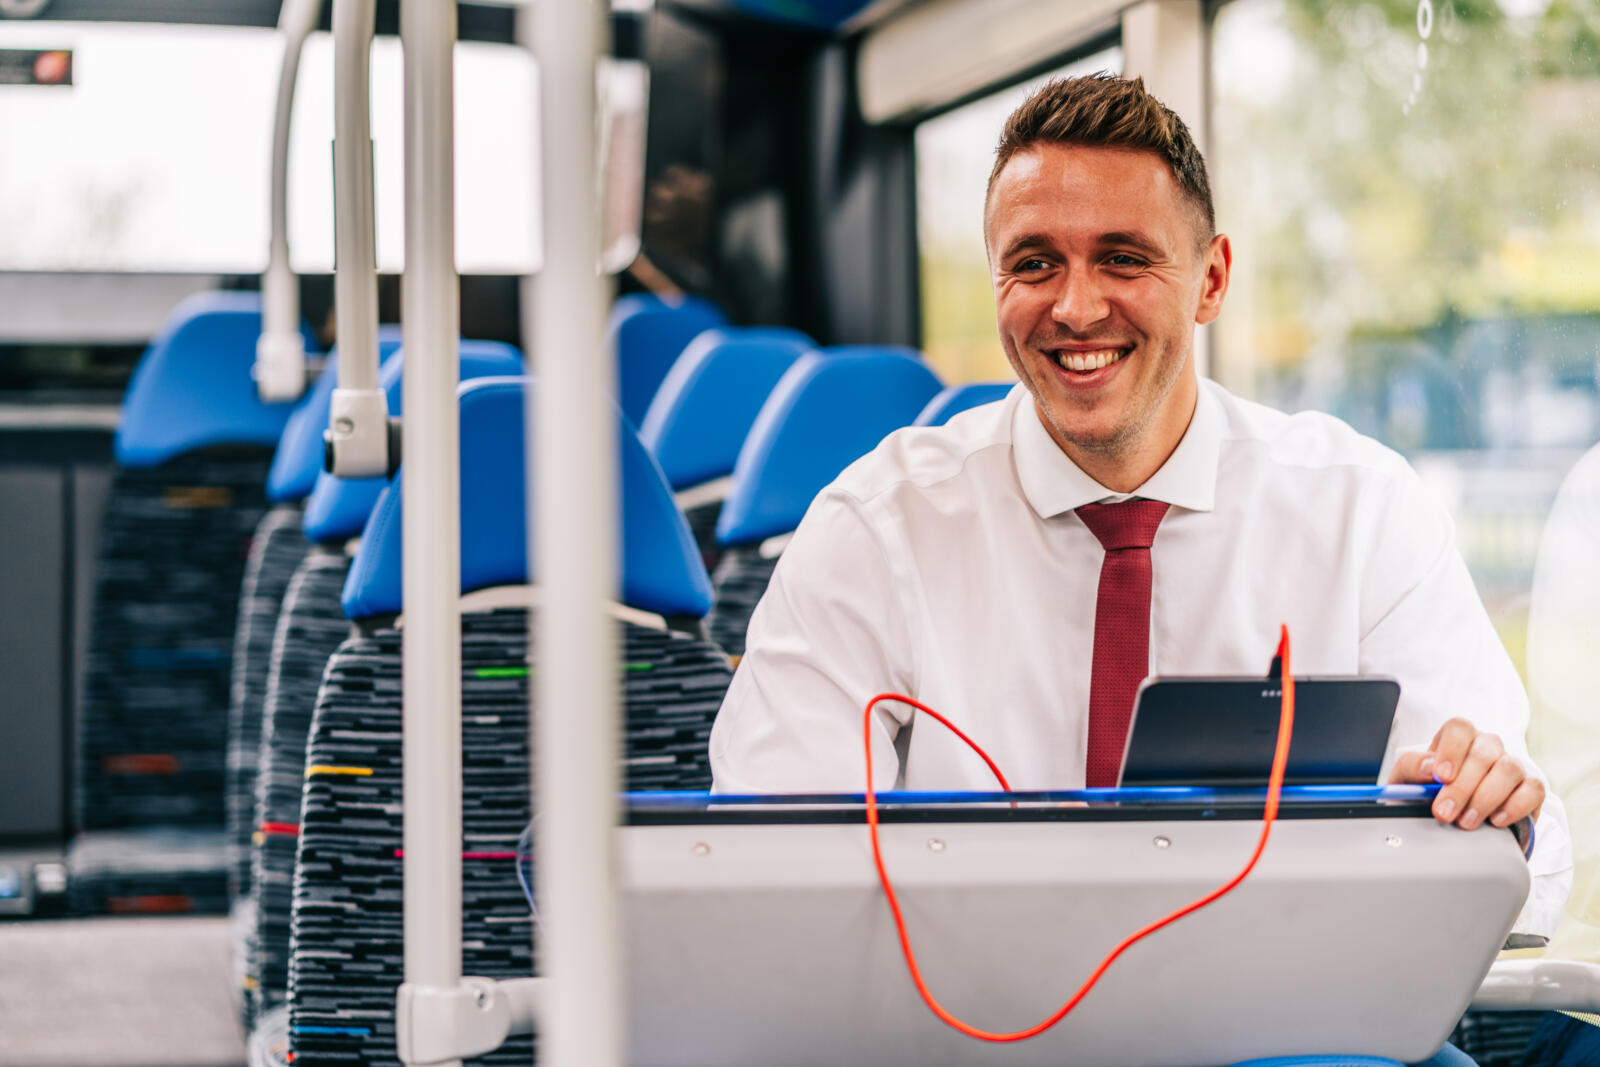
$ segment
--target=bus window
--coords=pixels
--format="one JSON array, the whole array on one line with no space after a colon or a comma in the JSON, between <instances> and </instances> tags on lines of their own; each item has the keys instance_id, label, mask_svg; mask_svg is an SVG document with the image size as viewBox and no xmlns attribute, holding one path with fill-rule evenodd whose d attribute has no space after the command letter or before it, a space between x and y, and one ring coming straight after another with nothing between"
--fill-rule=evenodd
<instances>
[{"instance_id":1,"label":"bus window","mask_svg":"<svg viewBox=\"0 0 1600 1067\"><path fill-rule=\"evenodd\" d=\"M259 273L267 253L270 135L282 39L267 28L53 22L0 24L0 47L65 49L72 53L70 86L7 86L0 94L0 129L6 130L5 166L0 168L0 271ZM533 58L520 47L466 41L457 46L457 241L459 270L469 274L523 274L537 265L535 113ZM317 33L307 43L301 66L291 143L290 238L295 270L327 273L333 266L331 35ZM401 49L397 38L379 37L371 54L378 260L381 271L398 272L403 264Z\"/></svg>"},{"instance_id":2,"label":"bus window","mask_svg":"<svg viewBox=\"0 0 1600 1067\"><path fill-rule=\"evenodd\" d=\"M1002 90L920 123L915 130L916 175L922 346L928 360L946 383L1011 379L1013 374L995 336L994 304L982 232L982 204L998 136L1007 116L1033 91L1050 78L1122 70L1122 49L1112 46L1047 74Z\"/></svg>"},{"instance_id":3,"label":"bus window","mask_svg":"<svg viewBox=\"0 0 1600 1067\"><path fill-rule=\"evenodd\" d=\"M1578 885L1553 950L1600 951L1600 893L1595 889L1600 831L1600 713L1592 698L1600 615L1600 575L1593 563L1600 540L1600 388L1600 42L1581 5L1541 2L1235 0L1216 11L1212 36L1213 108L1210 151L1219 227L1233 237L1235 263L1227 309L1215 327L1211 372L1231 389L1285 410L1326 409L1405 454L1454 516L1458 543L1504 643L1529 685L1532 752L1567 803L1578 852Z\"/></svg>"}]
</instances>

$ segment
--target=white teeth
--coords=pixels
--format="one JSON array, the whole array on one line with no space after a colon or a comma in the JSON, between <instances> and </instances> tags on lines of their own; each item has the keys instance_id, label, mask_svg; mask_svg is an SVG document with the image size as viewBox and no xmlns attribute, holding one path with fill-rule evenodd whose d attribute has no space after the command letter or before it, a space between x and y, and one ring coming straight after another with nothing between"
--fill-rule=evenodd
<instances>
[{"instance_id":1,"label":"white teeth","mask_svg":"<svg viewBox=\"0 0 1600 1067\"><path fill-rule=\"evenodd\" d=\"M1066 369L1081 372L1093 371L1107 366L1121 358L1122 354L1121 350L1109 349L1091 353L1073 352L1062 352L1058 357L1059 364Z\"/></svg>"}]
</instances>

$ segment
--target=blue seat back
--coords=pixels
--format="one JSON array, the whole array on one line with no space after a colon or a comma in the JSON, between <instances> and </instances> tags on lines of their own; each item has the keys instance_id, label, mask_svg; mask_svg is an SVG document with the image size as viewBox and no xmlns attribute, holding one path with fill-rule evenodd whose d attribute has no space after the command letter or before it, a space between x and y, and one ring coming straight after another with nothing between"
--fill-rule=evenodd
<instances>
[{"instance_id":1,"label":"blue seat back","mask_svg":"<svg viewBox=\"0 0 1600 1067\"><path fill-rule=\"evenodd\" d=\"M982 383L969 383L947 387L933 398L913 422L918 426L941 426L955 415L966 410L1003 399L1013 387L1015 383L986 382Z\"/></svg>"},{"instance_id":2,"label":"blue seat back","mask_svg":"<svg viewBox=\"0 0 1600 1067\"><path fill-rule=\"evenodd\" d=\"M360 533L387 483L386 478L342 479L320 471L307 503L303 523L307 538L319 542L343 541ZM501 342L462 340L459 346L460 372L459 381L492 376L520 375L526 370L519 350ZM385 391L389 411L392 416L402 416L403 351L397 349L384 363L380 372L380 384Z\"/></svg>"},{"instance_id":3,"label":"blue seat back","mask_svg":"<svg viewBox=\"0 0 1600 1067\"><path fill-rule=\"evenodd\" d=\"M123 404L115 448L116 462L127 468L152 468L183 454L211 446L256 445L270 448L279 440L294 403L265 404L259 399L252 373L261 326L261 298L257 292L205 292L187 298L176 307L144 353L132 377ZM307 350L315 350L315 339L302 324Z\"/></svg>"},{"instance_id":4,"label":"blue seat back","mask_svg":"<svg viewBox=\"0 0 1600 1067\"><path fill-rule=\"evenodd\" d=\"M530 377L469 381L460 386L461 464L461 592L538 580L528 557L525 430L530 394L538 387ZM688 527L661 472L619 411L616 418L620 472L621 520L619 598L625 605L669 617L702 617L711 606L711 584ZM402 555L403 479L397 477L385 490L366 527L342 596L346 614L354 619L402 611Z\"/></svg>"},{"instance_id":5,"label":"blue seat back","mask_svg":"<svg viewBox=\"0 0 1600 1067\"><path fill-rule=\"evenodd\" d=\"M939 391L942 383L912 349L886 346L843 346L806 354L786 372L760 412L740 452L733 476L733 484L717 525L717 540L726 545L748 544L795 530L814 497L852 462L871 450L891 431L909 425Z\"/></svg>"},{"instance_id":6,"label":"blue seat back","mask_svg":"<svg viewBox=\"0 0 1600 1067\"><path fill-rule=\"evenodd\" d=\"M607 327L607 342L617 361L618 398L623 412L636 427L642 422L653 397L674 362L691 340L704 330L726 325L726 319L715 305L699 297L685 296L671 304L658 297L644 294L631 294L619 298L612 307Z\"/></svg>"},{"instance_id":7,"label":"blue seat back","mask_svg":"<svg viewBox=\"0 0 1600 1067\"><path fill-rule=\"evenodd\" d=\"M314 488L324 459L323 433L327 428L332 396L338 380L337 350L328 353L324 367L313 386L291 414L275 451L267 483L268 499L275 503L293 502L307 498ZM400 347L402 329L397 325L384 325L379 328L378 343L380 361L385 359Z\"/></svg>"},{"instance_id":8,"label":"blue seat back","mask_svg":"<svg viewBox=\"0 0 1600 1067\"><path fill-rule=\"evenodd\" d=\"M773 388L796 359L816 346L805 334L785 328L731 328L706 330L689 343L661 383L640 426L640 439L660 464L674 491L730 475L749 429Z\"/></svg>"}]
</instances>

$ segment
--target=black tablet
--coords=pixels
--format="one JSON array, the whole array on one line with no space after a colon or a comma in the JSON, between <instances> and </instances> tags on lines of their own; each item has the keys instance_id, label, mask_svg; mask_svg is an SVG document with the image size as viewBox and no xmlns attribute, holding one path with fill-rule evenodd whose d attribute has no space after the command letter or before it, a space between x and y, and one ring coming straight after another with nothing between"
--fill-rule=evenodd
<instances>
[{"instance_id":1,"label":"black tablet","mask_svg":"<svg viewBox=\"0 0 1600 1067\"><path fill-rule=\"evenodd\" d=\"M1122 767L1120 786L1264 786L1268 780L1280 716L1282 687L1277 680L1259 677L1155 677L1146 679L1138 691ZM1291 785L1374 783L1380 771L1400 691L1397 680L1384 676L1296 678L1294 726L1285 782Z\"/></svg>"}]
</instances>

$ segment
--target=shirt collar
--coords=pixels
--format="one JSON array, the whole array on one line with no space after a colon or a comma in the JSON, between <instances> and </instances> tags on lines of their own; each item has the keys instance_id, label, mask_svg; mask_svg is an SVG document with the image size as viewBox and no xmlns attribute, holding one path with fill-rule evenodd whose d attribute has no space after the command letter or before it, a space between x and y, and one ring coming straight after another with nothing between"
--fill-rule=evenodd
<instances>
[{"instance_id":1,"label":"shirt collar","mask_svg":"<svg viewBox=\"0 0 1600 1067\"><path fill-rule=\"evenodd\" d=\"M1032 398L1023 385L1016 387L1020 395L1013 416L1013 447L1018 478L1025 497L1038 515L1046 519L1110 497L1119 498L1134 497L1164 501L1172 505L1194 511L1213 511L1223 423L1219 403L1206 382L1200 382L1195 412L1182 440L1160 469L1131 494L1118 494L1097 482L1073 463L1044 428Z\"/></svg>"}]
</instances>

